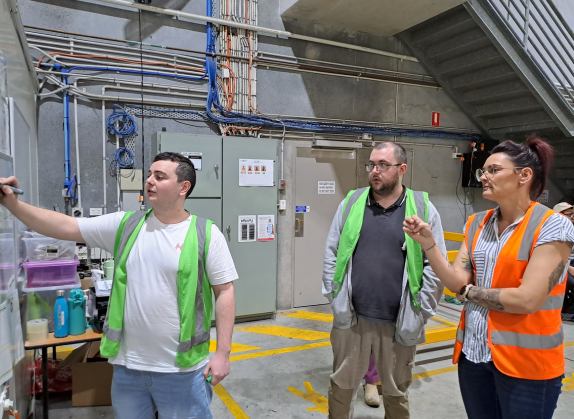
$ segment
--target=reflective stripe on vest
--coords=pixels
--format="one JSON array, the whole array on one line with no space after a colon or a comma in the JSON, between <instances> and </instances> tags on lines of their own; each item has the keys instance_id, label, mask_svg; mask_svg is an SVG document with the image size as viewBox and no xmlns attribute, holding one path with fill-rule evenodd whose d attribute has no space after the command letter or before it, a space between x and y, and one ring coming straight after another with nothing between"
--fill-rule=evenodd
<instances>
[{"instance_id":1,"label":"reflective stripe on vest","mask_svg":"<svg viewBox=\"0 0 574 419\"><path fill-rule=\"evenodd\" d=\"M563 333L560 314L564 296L565 284L557 284L552 290L540 310L532 314L516 314L494 311L489 312L488 319L489 345L494 363L498 370L509 376L526 379L543 380L555 378L564 373ZM491 289L516 288L520 286L543 224L555 212L537 203L532 203L521 222L517 225L498 255L493 274ZM474 253L477 241L484 226L494 214L494 209L486 212L475 214L469 218L465 234L466 243L474 266ZM457 362L461 352L464 338L464 310L457 334L457 340L453 362Z\"/></svg>"},{"instance_id":2,"label":"reflective stripe on vest","mask_svg":"<svg viewBox=\"0 0 574 419\"><path fill-rule=\"evenodd\" d=\"M513 346L528 349L551 349L556 348L562 345L564 338L562 327L561 325L560 330L553 334L549 335L537 335L516 333L512 332L492 331L491 334L491 340L493 344L498 345Z\"/></svg>"},{"instance_id":3,"label":"reflective stripe on vest","mask_svg":"<svg viewBox=\"0 0 574 419\"><path fill-rule=\"evenodd\" d=\"M210 339L210 334L209 329L204 331L204 312L205 310L203 294L203 287L205 276L205 269L204 265L205 261L205 248L207 232L207 219L197 218L196 223L196 227L198 239L198 273L197 286L195 300L195 333L192 338L179 343L178 348L178 353L184 353L188 351L193 347L203 343ZM209 297L211 300L211 295Z\"/></svg>"}]
</instances>

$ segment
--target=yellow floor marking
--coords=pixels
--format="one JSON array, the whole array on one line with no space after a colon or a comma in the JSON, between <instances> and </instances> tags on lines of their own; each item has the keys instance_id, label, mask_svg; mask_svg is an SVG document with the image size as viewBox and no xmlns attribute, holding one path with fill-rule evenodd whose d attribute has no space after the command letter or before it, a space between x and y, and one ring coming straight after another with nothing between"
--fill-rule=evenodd
<instances>
[{"instance_id":1,"label":"yellow floor marking","mask_svg":"<svg viewBox=\"0 0 574 419\"><path fill-rule=\"evenodd\" d=\"M565 345L563 346L567 347L574 346L574 341L569 342L565 343Z\"/></svg>"},{"instance_id":2,"label":"yellow floor marking","mask_svg":"<svg viewBox=\"0 0 574 419\"><path fill-rule=\"evenodd\" d=\"M261 349L261 347L258 347L247 345L235 343L231 343L231 353L243 352L248 351L254 350ZM217 348L217 341L211 339L210 344L209 351L211 352L215 352Z\"/></svg>"},{"instance_id":3,"label":"yellow floor marking","mask_svg":"<svg viewBox=\"0 0 574 419\"><path fill-rule=\"evenodd\" d=\"M290 387L287 389L299 397L300 397L314 404L316 407L310 407L306 410L311 411L318 411L323 413L328 414L328 402L327 398L316 392L314 390L310 383L311 382L303 382L307 393L304 393L293 387Z\"/></svg>"},{"instance_id":4,"label":"yellow floor marking","mask_svg":"<svg viewBox=\"0 0 574 419\"><path fill-rule=\"evenodd\" d=\"M446 320L436 316L433 316L431 319L441 323L447 326L458 326L458 323Z\"/></svg>"},{"instance_id":5,"label":"yellow floor marking","mask_svg":"<svg viewBox=\"0 0 574 419\"><path fill-rule=\"evenodd\" d=\"M447 367L438 369L419 373L413 375L413 380L422 379L420 378L425 378L450 372L457 370L457 365Z\"/></svg>"},{"instance_id":6,"label":"yellow floor marking","mask_svg":"<svg viewBox=\"0 0 574 419\"><path fill-rule=\"evenodd\" d=\"M447 251L448 262L452 263L454 262L458 253L458 251ZM445 289L445 293L448 291L449 293L448 289Z\"/></svg>"},{"instance_id":7,"label":"yellow floor marking","mask_svg":"<svg viewBox=\"0 0 574 419\"><path fill-rule=\"evenodd\" d=\"M565 385L562 387L562 391L570 391L574 390L574 374L572 374L572 377L567 377L562 380L562 383Z\"/></svg>"},{"instance_id":8,"label":"yellow floor marking","mask_svg":"<svg viewBox=\"0 0 574 419\"><path fill-rule=\"evenodd\" d=\"M465 241L464 240L464 234L460 233L446 232L444 232L444 239L448 241L461 242Z\"/></svg>"},{"instance_id":9,"label":"yellow floor marking","mask_svg":"<svg viewBox=\"0 0 574 419\"><path fill-rule=\"evenodd\" d=\"M333 315L324 313L318 313L298 310L296 311L277 313L278 316L283 316L287 317L304 319L324 322L331 323L333 322Z\"/></svg>"},{"instance_id":10,"label":"yellow floor marking","mask_svg":"<svg viewBox=\"0 0 574 419\"><path fill-rule=\"evenodd\" d=\"M324 339L328 339L330 337L330 333L301 329L292 328L280 326L266 325L249 325L245 326L237 326L233 329L240 331L283 337L311 341Z\"/></svg>"},{"instance_id":11,"label":"yellow floor marking","mask_svg":"<svg viewBox=\"0 0 574 419\"><path fill-rule=\"evenodd\" d=\"M456 297L456 294L450 291L449 289L445 288L444 290L444 294L452 297Z\"/></svg>"},{"instance_id":12,"label":"yellow floor marking","mask_svg":"<svg viewBox=\"0 0 574 419\"><path fill-rule=\"evenodd\" d=\"M230 361L238 361L243 360L274 355L281 354L310 349L329 346L331 345L330 341L323 341L325 342L320 342L298 346L277 349L265 351L251 353L232 356L230 357Z\"/></svg>"},{"instance_id":13,"label":"yellow floor marking","mask_svg":"<svg viewBox=\"0 0 574 419\"><path fill-rule=\"evenodd\" d=\"M436 330L431 330L426 332L426 342L423 344L428 344L452 340L456 338L457 327L449 327L447 328L443 328Z\"/></svg>"},{"instance_id":14,"label":"yellow floor marking","mask_svg":"<svg viewBox=\"0 0 574 419\"><path fill-rule=\"evenodd\" d=\"M250 419L247 415L229 394L221 384L218 384L212 388L219 397L228 409L235 419Z\"/></svg>"}]
</instances>

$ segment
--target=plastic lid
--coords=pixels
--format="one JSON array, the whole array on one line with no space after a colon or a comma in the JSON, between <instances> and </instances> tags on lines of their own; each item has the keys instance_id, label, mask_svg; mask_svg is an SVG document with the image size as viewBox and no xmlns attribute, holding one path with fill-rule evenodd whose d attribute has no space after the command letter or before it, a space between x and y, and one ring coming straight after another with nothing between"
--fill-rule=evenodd
<instances>
[{"instance_id":1,"label":"plastic lid","mask_svg":"<svg viewBox=\"0 0 574 419\"><path fill-rule=\"evenodd\" d=\"M63 290L57 290L57 296L60 297L61 297L65 295L65 291Z\"/></svg>"}]
</instances>

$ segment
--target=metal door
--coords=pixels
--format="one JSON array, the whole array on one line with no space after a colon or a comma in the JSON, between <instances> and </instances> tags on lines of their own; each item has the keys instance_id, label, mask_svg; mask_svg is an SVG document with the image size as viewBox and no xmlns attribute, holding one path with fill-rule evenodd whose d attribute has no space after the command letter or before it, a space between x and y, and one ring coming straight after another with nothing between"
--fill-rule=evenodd
<instances>
[{"instance_id":1,"label":"metal door","mask_svg":"<svg viewBox=\"0 0 574 419\"><path fill-rule=\"evenodd\" d=\"M235 284L237 306L236 317L268 317L275 312L276 304L277 237L271 241L258 241L256 232L256 241L248 242L238 242L239 229L238 224L240 216L274 215L276 228L277 216L277 165L273 163L274 186L239 186L240 167L239 159L277 160L277 141L268 139L223 137L223 169L224 173L223 188L223 232L227 240L239 277Z\"/></svg>"},{"instance_id":2,"label":"metal door","mask_svg":"<svg viewBox=\"0 0 574 419\"><path fill-rule=\"evenodd\" d=\"M309 212L296 213L296 227L300 232L296 234L295 243L294 294L293 299L295 307L323 304L329 303L321 292L321 282L323 267L323 257L327 235L339 204L346 196L349 191L356 188L357 183L356 168L356 159L301 157L308 154L308 148L298 148L298 156L296 162L295 206L309 208ZM332 183L318 183L321 182L334 182L334 191ZM345 153L341 153L340 157L344 157Z\"/></svg>"}]
</instances>

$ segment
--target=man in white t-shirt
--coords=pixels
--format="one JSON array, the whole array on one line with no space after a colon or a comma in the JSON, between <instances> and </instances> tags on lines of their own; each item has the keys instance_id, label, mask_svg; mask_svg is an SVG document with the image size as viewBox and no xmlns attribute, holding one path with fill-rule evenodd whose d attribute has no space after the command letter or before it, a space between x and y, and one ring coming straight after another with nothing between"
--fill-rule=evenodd
<instances>
[{"instance_id":1,"label":"man in white t-shirt","mask_svg":"<svg viewBox=\"0 0 574 419\"><path fill-rule=\"evenodd\" d=\"M231 371L229 358L235 314L234 280L238 278L225 238L217 227L186 212L183 205L196 183L195 170L191 161L178 153L160 153L153 161L146 182L147 199L153 210L146 213L130 213L118 212L94 218L76 219L57 212L38 208L20 201L10 188L3 186L0 193L0 202L28 227L44 235L60 239L86 243L91 247L98 247L116 255L116 274L101 351L113 353L109 360L114 366L112 401L115 419L150 419L157 409L160 417L180 419L191 418L211 419L212 415L209 407L213 393L212 386L220 382ZM215 295L217 350L211 359L206 358L211 317L203 319L205 330L201 330L197 317L210 312L211 294L203 293L210 286L200 280L206 275ZM204 258L198 257L194 264L188 264L199 247L208 242ZM194 340L193 332L184 330L183 324L195 324L195 335L207 335L203 340ZM19 186L15 177L0 179L2 185ZM194 266L187 276L182 278L183 266ZM183 302L192 287L194 298ZM190 285L184 292L178 292L178 287ZM126 232L132 216L132 230ZM183 343L185 333L190 340ZM206 382L211 375L211 383Z\"/></svg>"}]
</instances>

